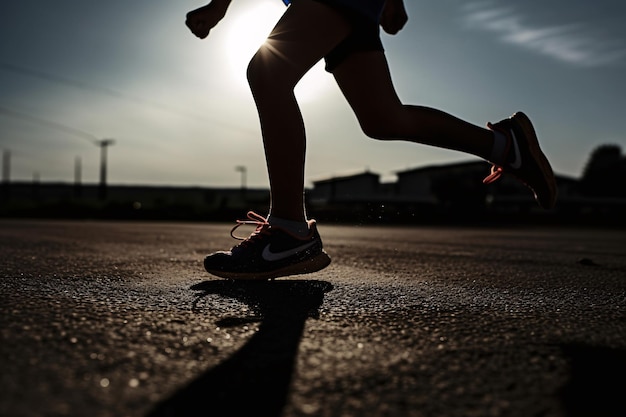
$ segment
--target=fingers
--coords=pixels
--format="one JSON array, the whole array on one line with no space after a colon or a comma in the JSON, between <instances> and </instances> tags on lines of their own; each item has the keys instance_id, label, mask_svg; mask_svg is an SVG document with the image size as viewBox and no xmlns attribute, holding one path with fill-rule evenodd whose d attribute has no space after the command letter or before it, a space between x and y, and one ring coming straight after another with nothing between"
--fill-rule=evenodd
<instances>
[{"instance_id":1,"label":"fingers","mask_svg":"<svg viewBox=\"0 0 626 417\"><path fill-rule=\"evenodd\" d=\"M391 18L381 21L381 25L384 31L389 34L394 35L398 33L405 25L407 23L408 19L406 15L396 15Z\"/></svg>"},{"instance_id":2,"label":"fingers","mask_svg":"<svg viewBox=\"0 0 626 417\"><path fill-rule=\"evenodd\" d=\"M203 20L195 19L191 18L187 18L185 24L196 37L203 39L207 37L211 29L209 25Z\"/></svg>"},{"instance_id":3,"label":"fingers","mask_svg":"<svg viewBox=\"0 0 626 417\"><path fill-rule=\"evenodd\" d=\"M394 22L394 23L383 26L383 30L387 33L391 35L395 35L396 34L404 27L404 23Z\"/></svg>"},{"instance_id":4,"label":"fingers","mask_svg":"<svg viewBox=\"0 0 626 417\"><path fill-rule=\"evenodd\" d=\"M396 34L404 27L408 20L408 16L404 7L402 0L391 1L387 0L385 3L381 18L381 26L385 32L394 35Z\"/></svg>"}]
</instances>

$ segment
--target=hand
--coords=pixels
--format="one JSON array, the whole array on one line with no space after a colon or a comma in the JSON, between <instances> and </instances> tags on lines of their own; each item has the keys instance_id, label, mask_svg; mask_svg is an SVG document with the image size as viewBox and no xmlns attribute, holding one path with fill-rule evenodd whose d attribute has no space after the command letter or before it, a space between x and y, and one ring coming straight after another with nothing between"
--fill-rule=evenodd
<instances>
[{"instance_id":1,"label":"hand","mask_svg":"<svg viewBox=\"0 0 626 417\"><path fill-rule=\"evenodd\" d=\"M408 20L408 16L404 7L403 0L386 0L381 17L380 24L383 29L386 33L394 35L402 29Z\"/></svg>"},{"instance_id":2,"label":"hand","mask_svg":"<svg viewBox=\"0 0 626 417\"><path fill-rule=\"evenodd\" d=\"M225 15L229 2L230 1L224 1L214 0L209 4L207 5L187 13L185 23L194 35L201 39L203 39L207 37L211 29L216 26Z\"/></svg>"}]
</instances>

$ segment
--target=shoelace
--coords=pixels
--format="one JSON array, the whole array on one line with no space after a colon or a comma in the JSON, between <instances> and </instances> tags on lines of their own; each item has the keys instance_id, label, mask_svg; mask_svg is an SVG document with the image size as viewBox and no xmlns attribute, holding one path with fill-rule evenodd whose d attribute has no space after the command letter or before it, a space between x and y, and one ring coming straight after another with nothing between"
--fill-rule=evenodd
<instances>
[{"instance_id":1,"label":"shoelace","mask_svg":"<svg viewBox=\"0 0 626 417\"><path fill-rule=\"evenodd\" d=\"M239 245L245 245L249 243L254 239L260 236L260 235L267 234L270 226L266 219L253 211L249 211L247 214L248 220L236 220L237 224L232 228L230 233L232 238L242 241ZM251 235L246 238L234 235L235 230L243 225L256 225L256 229Z\"/></svg>"},{"instance_id":2,"label":"shoelace","mask_svg":"<svg viewBox=\"0 0 626 417\"><path fill-rule=\"evenodd\" d=\"M494 182L500 178L502 176L503 172L503 168L494 164L491 168L491 172L488 176L483 179L483 184L490 184Z\"/></svg>"}]
</instances>

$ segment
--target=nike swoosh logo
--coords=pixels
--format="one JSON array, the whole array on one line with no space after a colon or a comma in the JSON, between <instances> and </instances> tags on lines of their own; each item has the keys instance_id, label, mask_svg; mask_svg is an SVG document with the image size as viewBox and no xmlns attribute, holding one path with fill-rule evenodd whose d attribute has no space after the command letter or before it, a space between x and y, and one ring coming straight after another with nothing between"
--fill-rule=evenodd
<instances>
[{"instance_id":1,"label":"nike swoosh logo","mask_svg":"<svg viewBox=\"0 0 626 417\"><path fill-rule=\"evenodd\" d=\"M513 143L514 156L515 156L514 160L510 164L510 166L514 169L519 169L521 166L522 162L517 140L515 134L513 130L511 130L511 134Z\"/></svg>"},{"instance_id":2,"label":"nike swoosh logo","mask_svg":"<svg viewBox=\"0 0 626 417\"><path fill-rule=\"evenodd\" d=\"M274 261L278 261L284 259L297 253L305 250L315 245L316 241L314 240L305 244L285 251L275 253L270 251L270 243L265 247L262 253L262 258L267 261L271 262Z\"/></svg>"}]
</instances>

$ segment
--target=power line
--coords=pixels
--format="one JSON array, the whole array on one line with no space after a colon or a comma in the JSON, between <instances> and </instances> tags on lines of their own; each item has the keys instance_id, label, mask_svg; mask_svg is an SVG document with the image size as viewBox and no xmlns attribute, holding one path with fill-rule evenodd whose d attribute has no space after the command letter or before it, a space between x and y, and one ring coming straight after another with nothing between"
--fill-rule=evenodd
<instances>
[{"instance_id":1,"label":"power line","mask_svg":"<svg viewBox=\"0 0 626 417\"><path fill-rule=\"evenodd\" d=\"M170 106L133 96L105 87L94 85L33 69L20 66L5 62L0 62L0 69L18 74L24 76L28 76L41 79L56 84L61 84L84 90L92 91L107 95L111 97L134 102L137 104L146 105L180 115L197 119L206 120L199 115L195 115L180 111Z\"/></svg>"},{"instance_id":2,"label":"power line","mask_svg":"<svg viewBox=\"0 0 626 417\"><path fill-rule=\"evenodd\" d=\"M0 113L31 122L41 126L55 129L87 140L100 148L100 181L99 194L102 199L106 198L106 194L107 190L106 186L107 168L107 148L116 142L112 139L99 139L95 136L86 132L55 122L47 120L23 113L14 111L0 106ZM9 174L2 174L8 178ZM9 166L6 160L4 165Z\"/></svg>"},{"instance_id":3,"label":"power line","mask_svg":"<svg viewBox=\"0 0 626 417\"><path fill-rule=\"evenodd\" d=\"M211 119L205 114L195 114L187 112L171 106L127 94L105 87L94 85L41 71L5 62L0 62L0 70L11 72L23 76L27 76L37 78L51 83L69 86L76 88L95 92L126 101L134 102L136 104L144 105L174 114L204 122L208 122L214 125L220 125L226 128L232 129L244 134L254 136L259 135L256 131L222 120Z\"/></svg>"},{"instance_id":4,"label":"power line","mask_svg":"<svg viewBox=\"0 0 626 417\"><path fill-rule=\"evenodd\" d=\"M98 138L93 135L75 128L64 125L60 123L47 120L27 114L8 109L0 106L0 114L2 114L27 121L41 126L50 128L82 138L87 140L93 144L98 144Z\"/></svg>"}]
</instances>

